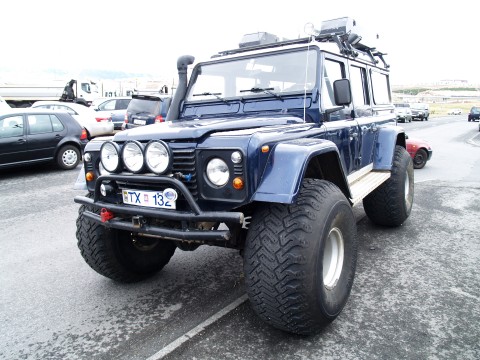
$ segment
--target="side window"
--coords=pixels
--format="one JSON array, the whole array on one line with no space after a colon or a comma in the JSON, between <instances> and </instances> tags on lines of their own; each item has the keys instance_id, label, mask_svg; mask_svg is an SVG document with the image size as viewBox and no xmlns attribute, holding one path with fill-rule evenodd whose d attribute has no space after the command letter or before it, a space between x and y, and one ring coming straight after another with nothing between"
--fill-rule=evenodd
<instances>
[{"instance_id":1,"label":"side window","mask_svg":"<svg viewBox=\"0 0 480 360\"><path fill-rule=\"evenodd\" d=\"M389 80L387 75L378 72L371 69L371 78L373 93L373 101L375 105L390 104L391 102L390 93Z\"/></svg>"},{"instance_id":2,"label":"side window","mask_svg":"<svg viewBox=\"0 0 480 360\"><path fill-rule=\"evenodd\" d=\"M52 124L50 120L50 116L47 114L37 114L33 115L28 115L29 133L30 134L35 134L52 132Z\"/></svg>"},{"instance_id":3,"label":"side window","mask_svg":"<svg viewBox=\"0 0 480 360\"><path fill-rule=\"evenodd\" d=\"M331 108L336 106L334 99L333 85L334 81L340 79L344 78L343 64L342 63L326 59L325 58L324 64L322 84L322 92L323 103L326 109Z\"/></svg>"},{"instance_id":4,"label":"side window","mask_svg":"<svg viewBox=\"0 0 480 360\"><path fill-rule=\"evenodd\" d=\"M0 138L5 138L23 135L24 132L23 127L23 115L17 115L15 116L11 116L0 119Z\"/></svg>"},{"instance_id":5,"label":"side window","mask_svg":"<svg viewBox=\"0 0 480 360\"><path fill-rule=\"evenodd\" d=\"M81 83L81 88L84 92L88 93L92 93L91 92L90 84L88 83Z\"/></svg>"},{"instance_id":6,"label":"side window","mask_svg":"<svg viewBox=\"0 0 480 360\"><path fill-rule=\"evenodd\" d=\"M52 121L53 130L54 132L58 132L63 130L64 128L63 124L61 122L56 115L50 115L51 123Z\"/></svg>"},{"instance_id":7,"label":"side window","mask_svg":"<svg viewBox=\"0 0 480 360\"><path fill-rule=\"evenodd\" d=\"M115 106L116 100L111 100L102 104L99 108L101 110L107 110L105 111L111 110L115 110Z\"/></svg>"},{"instance_id":8,"label":"side window","mask_svg":"<svg viewBox=\"0 0 480 360\"><path fill-rule=\"evenodd\" d=\"M55 110L59 110L64 111L70 114L71 115L79 115L71 108L66 106L60 105L56 105Z\"/></svg>"},{"instance_id":9,"label":"side window","mask_svg":"<svg viewBox=\"0 0 480 360\"><path fill-rule=\"evenodd\" d=\"M367 69L355 66L351 66L350 71L351 88L354 106L370 105L368 92L367 88L366 75L366 70Z\"/></svg>"},{"instance_id":10,"label":"side window","mask_svg":"<svg viewBox=\"0 0 480 360\"><path fill-rule=\"evenodd\" d=\"M116 105L115 108L116 110L120 110L127 109L128 105L130 101L130 99L120 99L116 101Z\"/></svg>"}]
</instances>

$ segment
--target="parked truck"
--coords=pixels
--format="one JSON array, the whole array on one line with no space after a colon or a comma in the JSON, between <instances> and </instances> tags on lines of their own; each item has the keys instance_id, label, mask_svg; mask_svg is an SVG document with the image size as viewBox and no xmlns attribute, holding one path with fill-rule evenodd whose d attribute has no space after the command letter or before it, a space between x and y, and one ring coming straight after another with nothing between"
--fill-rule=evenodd
<instances>
[{"instance_id":1,"label":"parked truck","mask_svg":"<svg viewBox=\"0 0 480 360\"><path fill-rule=\"evenodd\" d=\"M65 85L65 80L32 84L22 83L0 83L0 94L10 106L19 108L30 107L34 102L43 100L54 101L60 100L76 102L84 105L89 106L94 99L100 97L96 83L89 80L79 80L71 79Z\"/></svg>"},{"instance_id":2,"label":"parked truck","mask_svg":"<svg viewBox=\"0 0 480 360\"><path fill-rule=\"evenodd\" d=\"M361 203L369 219L380 226L393 227L402 225L410 215L414 196L414 177L412 161L406 149L405 131L396 124L390 89L390 73L382 52L363 44L353 19L341 18L324 22L321 31L308 37L287 41L271 41L271 36L258 36L245 46L220 52L207 61L196 63L188 80L187 70L194 62L194 56L181 56L177 63L179 82L165 122L117 132L113 138L90 141L84 150L84 196L76 196L74 201L80 204L76 234L79 249L87 264L100 274L119 282L140 281L160 271L170 260L176 250L191 251L206 245L238 249L243 258L245 286L253 310L268 324L288 332L310 334L320 331L338 316L347 302L354 280L359 244L353 206Z\"/></svg>"}]
</instances>

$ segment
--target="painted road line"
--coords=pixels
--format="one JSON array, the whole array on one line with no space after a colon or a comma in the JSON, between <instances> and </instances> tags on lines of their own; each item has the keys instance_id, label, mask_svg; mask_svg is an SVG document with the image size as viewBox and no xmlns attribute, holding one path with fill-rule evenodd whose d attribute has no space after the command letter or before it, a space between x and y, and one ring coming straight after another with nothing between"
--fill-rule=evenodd
<instances>
[{"instance_id":1,"label":"painted road line","mask_svg":"<svg viewBox=\"0 0 480 360\"><path fill-rule=\"evenodd\" d=\"M221 318L229 313L242 304L247 301L249 295L245 294L222 309L218 312L207 319L188 332L181 336L147 359L148 360L159 360L171 353L176 349L202 331L207 327L217 321Z\"/></svg>"}]
</instances>

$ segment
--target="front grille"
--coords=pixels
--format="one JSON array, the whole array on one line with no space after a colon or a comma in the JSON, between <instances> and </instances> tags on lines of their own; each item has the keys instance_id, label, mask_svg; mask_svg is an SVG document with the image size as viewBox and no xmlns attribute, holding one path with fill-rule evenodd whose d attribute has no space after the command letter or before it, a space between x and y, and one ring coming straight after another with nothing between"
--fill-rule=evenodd
<instances>
[{"instance_id":1,"label":"front grille","mask_svg":"<svg viewBox=\"0 0 480 360\"><path fill-rule=\"evenodd\" d=\"M171 149L173 153L173 166L172 170L173 174L177 174L181 175L180 179L187 187L195 199L198 199L198 191L196 170L195 155L195 148L181 149Z\"/></svg>"}]
</instances>

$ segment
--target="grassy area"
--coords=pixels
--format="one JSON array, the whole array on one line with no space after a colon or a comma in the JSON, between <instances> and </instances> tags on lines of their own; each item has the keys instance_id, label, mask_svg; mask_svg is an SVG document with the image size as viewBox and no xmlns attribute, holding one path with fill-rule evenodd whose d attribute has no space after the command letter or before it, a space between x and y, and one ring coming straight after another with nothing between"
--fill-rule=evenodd
<instances>
[{"instance_id":1,"label":"grassy area","mask_svg":"<svg viewBox=\"0 0 480 360\"><path fill-rule=\"evenodd\" d=\"M455 109L459 109L462 111L462 115L468 114L472 106L480 106L480 103L472 102L463 102L459 103L433 103L429 104L430 108L430 112L431 116L442 116L447 115L450 110Z\"/></svg>"}]
</instances>

